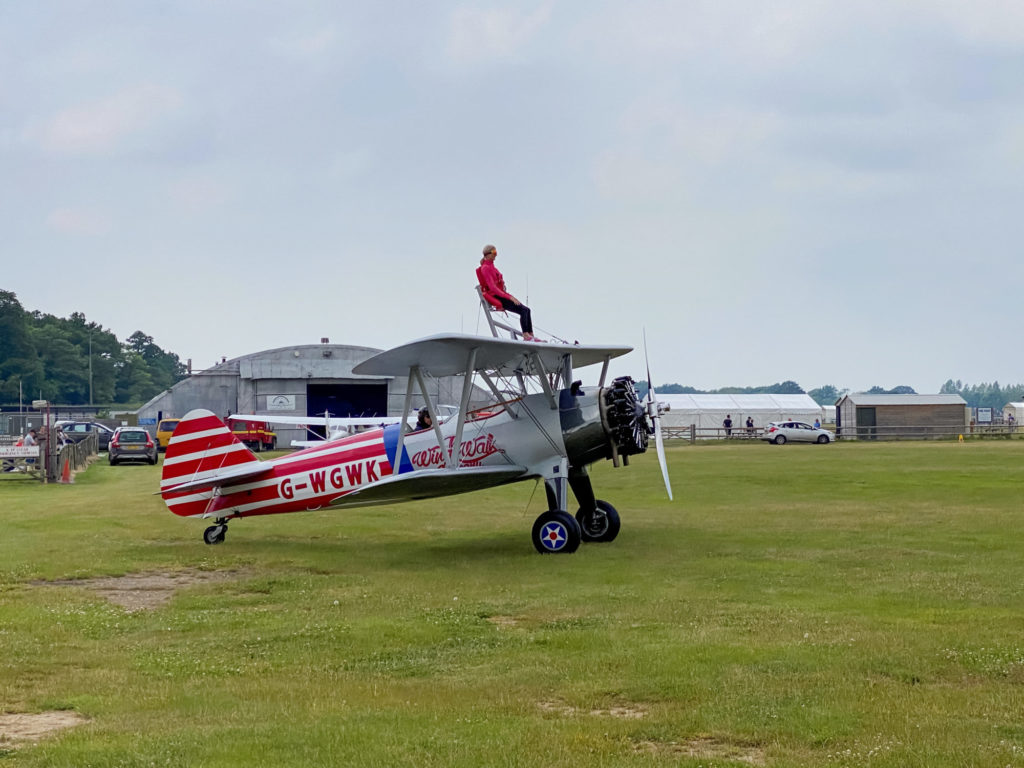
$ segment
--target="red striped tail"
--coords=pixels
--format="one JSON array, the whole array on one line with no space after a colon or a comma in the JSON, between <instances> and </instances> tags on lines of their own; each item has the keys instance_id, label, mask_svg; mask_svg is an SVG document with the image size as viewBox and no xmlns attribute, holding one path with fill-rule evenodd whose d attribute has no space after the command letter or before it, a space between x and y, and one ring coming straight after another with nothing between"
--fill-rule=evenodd
<instances>
[{"instance_id":1,"label":"red striped tail","mask_svg":"<svg viewBox=\"0 0 1024 768\"><path fill-rule=\"evenodd\" d=\"M174 485L205 478L213 478L227 470L234 470L247 465L260 465L260 461L227 427L221 420L208 410L197 409L188 413L176 427L169 441L162 467L161 490L164 500L168 502L177 497L173 492ZM185 510L174 509L175 513L182 514Z\"/></svg>"}]
</instances>

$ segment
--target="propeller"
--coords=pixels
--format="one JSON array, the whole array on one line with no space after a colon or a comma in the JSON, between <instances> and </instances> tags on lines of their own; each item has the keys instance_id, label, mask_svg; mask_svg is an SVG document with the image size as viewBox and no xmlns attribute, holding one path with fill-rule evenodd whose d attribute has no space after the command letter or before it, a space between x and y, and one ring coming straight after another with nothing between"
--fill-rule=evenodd
<instances>
[{"instance_id":1,"label":"propeller","mask_svg":"<svg viewBox=\"0 0 1024 768\"><path fill-rule=\"evenodd\" d=\"M668 472L661 425L661 414L665 411L669 410L670 406L662 404L655 399L647 351L646 332L644 328L643 338L648 387L646 409L649 418L654 427L655 440L658 457L666 489L669 499L673 501L673 496Z\"/></svg>"}]
</instances>

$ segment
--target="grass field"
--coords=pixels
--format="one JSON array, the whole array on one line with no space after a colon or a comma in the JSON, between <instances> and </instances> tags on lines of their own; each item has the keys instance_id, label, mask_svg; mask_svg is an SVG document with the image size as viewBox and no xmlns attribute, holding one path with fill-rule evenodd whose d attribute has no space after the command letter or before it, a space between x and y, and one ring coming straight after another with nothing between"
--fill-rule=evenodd
<instances>
[{"instance_id":1,"label":"grass field","mask_svg":"<svg viewBox=\"0 0 1024 768\"><path fill-rule=\"evenodd\" d=\"M76 711L88 721L32 744L0 743L0 766L726 766L1024 766L1024 546L1021 523L1024 441L992 443L898 443L776 447L760 444L714 444L668 450L677 502L665 500L655 456L638 457L628 469L594 466L594 487L622 513L623 531L612 545L585 545L573 556L538 556L528 537L545 495L531 484L399 507L314 513L235 521L220 547L201 543L202 523L173 517L155 495L160 467L94 465L70 486L0 482L0 712ZM129 612L87 585L45 582L173 573L186 581L163 606Z\"/></svg>"}]
</instances>

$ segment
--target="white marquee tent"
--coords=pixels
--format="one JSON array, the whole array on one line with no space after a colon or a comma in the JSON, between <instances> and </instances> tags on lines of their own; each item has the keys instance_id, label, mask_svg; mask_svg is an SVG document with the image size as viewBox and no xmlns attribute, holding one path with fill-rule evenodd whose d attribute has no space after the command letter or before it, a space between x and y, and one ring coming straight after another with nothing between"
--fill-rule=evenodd
<instances>
[{"instance_id":1,"label":"white marquee tent","mask_svg":"<svg viewBox=\"0 0 1024 768\"><path fill-rule=\"evenodd\" d=\"M752 417L755 427L761 429L770 421L795 420L813 424L815 418L822 419L823 409L808 394L655 394L658 400L671 406L671 410L664 414L662 425L666 427L688 427L692 424L699 429L719 428L727 415L731 416L733 429L740 430L744 428L747 417Z\"/></svg>"},{"instance_id":2,"label":"white marquee tent","mask_svg":"<svg viewBox=\"0 0 1024 768\"><path fill-rule=\"evenodd\" d=\"M1015 426L1022 426L1022 420L1024 420L1024 402L1009 402L1003 407L1002 412L1004 423L1008 420L1008 416L1012 414L1014 418L1014 422Z\"/></svg>"}]
</instances>

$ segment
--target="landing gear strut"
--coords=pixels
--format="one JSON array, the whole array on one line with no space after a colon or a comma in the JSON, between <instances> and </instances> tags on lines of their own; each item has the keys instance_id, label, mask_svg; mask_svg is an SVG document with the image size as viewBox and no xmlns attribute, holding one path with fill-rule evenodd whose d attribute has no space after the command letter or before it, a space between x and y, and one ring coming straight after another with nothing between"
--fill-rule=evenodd
<instances>
[{"instance_id":1,"label":"landing gear strut","mask_svg":"<svg viewBox=\"0 0 1024 768\"><path fill-rule=\"evenodd\" d=\"M227 520L224 518L218 518L215 525L210 526L204 531L203 538L204 542L208 545L212 545L222 543L225 538L227 530Z\"/></svg>"}]
</instances>

